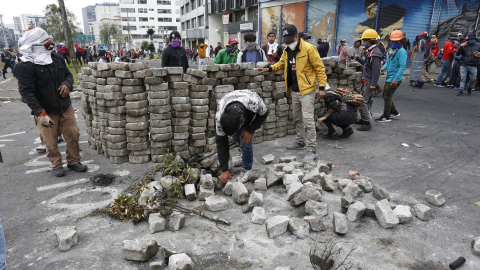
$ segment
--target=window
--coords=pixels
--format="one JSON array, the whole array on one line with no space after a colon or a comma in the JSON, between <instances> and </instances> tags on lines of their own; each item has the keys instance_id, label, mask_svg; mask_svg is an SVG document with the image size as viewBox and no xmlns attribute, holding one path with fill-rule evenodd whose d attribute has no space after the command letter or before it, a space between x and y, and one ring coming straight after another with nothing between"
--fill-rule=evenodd
<instances>
[{"instance_id":1,"label":"window","mask_svg":"<svg viewBox=\"0 0 480 270\"><path fill-rule=\"evenodd\" d=\"M153 20L154 20L154 17L151 17L148 19Z\"/></svg>"},{"instance_id":2,"label":"window","mask_svg":"<svg viewBox=\"0 0 480 270\"><path fill-rule=\"evenodd\" d=\"M141 22L148 21L148 17L139 17L139 21Z\"/></svg>"},{"instance_id":3,"label":"window","mask_svg":"<svg viewBox=\"0 0 480 270\"><path fill-rule=\"evenodd\" d=\"M172 22L172 18L168 18L160 17L158 18L158 22Z\"/></svg>"},{"instance_id":4,"label":"window","mask_svg":"<svg viewBox=\"0 0 480 270\"><path fill-rule=\"evenodd\" d=\"M240 0L240 5L241 7L245 7L246 5L246 0Z\"/></svg>"},{"instance_id":5,"label":"window","mask_svg":"<svg viewBox=\"0 0 480 270\"><path fill-rule=\"evenodd\" d=\"M137 30L137 27L135 26L130 26L130 30ZM126 31L128 31L129 27L127 26L123 26L122 29Z\"/></svg>"},{"instance_id":6,"label":"window","mask_svg":"<svg viewBox=\"0 0 480 270\"><path fill-rule=\"evenodd\" d=\"M124 13L128 13L126 12L131 13L135 13L135 8L121 8L121 12Z\"/></svg>"},{"instance_id":7,"label":"window","mask_svg":"<svg viewBox=\"0 0 480 270\"><path fill-rule=\"evenodd\" d=\"M203 0L198 0L198 6L203 6Z\"/></svg>"},{"instance_id":8,"label":"window","mask_svg":"<svg viewBox=\"0 0 480 270\"><path fill-rule=\"evenodd\" d=\"M171 1L161 0L157 0L157 5L171 5Z\"/></svg>"},{"instance_id":9,"label":"window","mask_svg":"<svg viewBox=\"0 0 480 270\"><path fill-rule=\"evenodd\" d=\"M134 4L134 0L120 0L120 3L125 4Z\"/></svg>"},{"instance_id":10,"label":"window","mask_svg":"<svg viewBox=\"0 0 480 270\"><path fill-rule=\"evenodd\" d=\"M202 15L198 17L198 26L200 27L204 26L204 15Z\"/></svg>"},{"instance_id":11,"label":"window","mask_svg":"<svg viewBox=\"0 0 480 270\"><path fill-rule=\"evenodd\" d=\"M180 9L176 9L176 14L180 14Z\"/></svg>"},{"instance_id":12,"label":"window","mask_svg":"<svg viewBox=\"0 0 480 270\"><path fill-rule=\"evenodd\" d=\"M189 11L189 4L187 4L189 3L185 4L185 12L188 13Z\"/></svg>"},{"instance_id":13,"label":"window","mask_svg":"<svg viewBox=\"0 0 480 270\"><path fill-rule=\"evenodd\" d=\"M181 30L184 31L185 29L185 22L182 22L181 25Z\"/></svg>"},{"instance_id":14,"label":"window","mask_svg":"<svg viewBox=\"0 0 480 270\"><path fill-rule=\"evenodd\" d=\"M146 8L138 8L138 13L148 13L148 9Z\"/></svg>"},{"instance_id":15,"label":"window","mask_svg":"<svg viewBox=\"0 0 480 270\"><path fill-rule=\"evenodd\" d=\"M186 28L188 29L192 29L190 27L190 21L186 21L186 26L187 24Z\"/></svg>"},{"instance_id":16,"label":"window","mask_svg":"<svg viewBox=\"0 0 480 270\"><path fill-rule=\"evenodd\" d=\"M172 10L170 9L157 9L157 13L167 14L171 14L172 12Z\"/></svg>"},{"instance_id":17,"label":"window","mask_svg":"<svg viewBox=\"0 0 480 270\"><path fill-rule=\"evenodd\" d=\"M182 6L180 10L181 10L181 13L179 14L184 15L184 7Z\"/></svg>"},{"instance_id":18,"label":"window","mask_svg":"<svg viewBox=\"0 0 480 270\"><path fill-rule=\"evenodd\" d=\"M176 22L180 22L180 18L176 18Z\"/></svg>"},{"instance_id":19,"label":"window","mask_svg":"<svg viewBox=\"0 0 480 270\"><path fill-rule=\"evenodd\" d=\"M140 4L147 4L147 0L137 0L137 3Z\"/></svg>"},{"instance_id":20,"label":"window","mask_svg":"<svg viewBox=\"0 0 480 270\"><path fill-rule=\"evenodd\" d=\"M136 18L134 17L122 17L122 21L136 21Z\"/></svg>"},{"instance_id":21,"label":"window","mask_svg":"<svg viewBox=\"0 0 480 270\"><path fill-rule=\"evenodd\" d=\"M175 1L175 5L178 6L180 5L180 1Z\"/></svg>"},{"instance_id":22,"label":"window","mask_svg":"<svg viewBox=\"0 0 480 270\"><path fill-rule=\"evenodd\" d=\"M196 7L196 0L192 0L190 1L191 9L192 10L194 10Z\"/></svg>"},{"instance_id":23,"label":"window","mask_svg":"<svg viewBox=\"0 0 480 270\"><path fill-rule=\"evenodd\" d=\"M149 9L149 11L154 11L154 9Z\"/></svg>"},{"instance_id":24,"label":"window","mask_svg":"<svg viewBox=\"0 0 480 270\"><path fill-rule=\"evenodd\" d=\"M191 24L192 28L194 28L195 30L196 26L196 18L194 18L191 20Z\"/></svg>"}]
</instances>

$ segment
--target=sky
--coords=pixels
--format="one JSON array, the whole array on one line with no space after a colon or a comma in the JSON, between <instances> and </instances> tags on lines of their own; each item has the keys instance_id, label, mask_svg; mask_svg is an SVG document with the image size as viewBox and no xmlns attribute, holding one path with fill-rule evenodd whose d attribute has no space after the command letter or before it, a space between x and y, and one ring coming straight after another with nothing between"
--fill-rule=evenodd
<instances>
[{"instance_id":1,"label":"sky","mask_svg":"<svg viewBox=\"0 0 480 270\"><path fill-rule=\"evenodd\" d=\"M46 6L53 3L58 5L58 0L14 0L16 8L8 9L4 9L0 11L3 16L3 20L4 24L14 24L13 17L20 16L20 14L26 14L43 15L44 13L43 11ZM96 3L107 2L118 2L118 0L78 0L64 0L65 5L67 9L71 12L75 14L76 20L79 24L79 27L83 30L82 8L91 5L95 5Z\"/></svg>"}]
</instances>

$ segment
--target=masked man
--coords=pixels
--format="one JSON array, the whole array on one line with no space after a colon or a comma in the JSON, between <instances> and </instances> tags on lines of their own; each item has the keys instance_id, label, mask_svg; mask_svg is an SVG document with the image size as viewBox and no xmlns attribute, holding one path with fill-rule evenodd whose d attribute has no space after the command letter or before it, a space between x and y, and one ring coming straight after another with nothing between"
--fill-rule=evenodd
<instances>
[{"instance_id":1,"label":"masked man","mask_svg":"<svg viewBox=\"0 0 480 270\"><path fill-rule=\"evenodd\" d=\"M70 98L69 93L73 85L73 77L66 65L62 56L51 51L56 46L43 29L34 27L25 32L21 42L23 46L19 50L23 54L22 61L15 70L15 76L17 77L20 94L32 111L33 116L37 117L37 125L46 147L47 154L54 176L59 177L64 176L65 172L62 165L62 156L57 146L58 133L63 134L66 142L66 157L69 169L79 172L87 171L87 166L80 163L81 155L78 141L80 135Z\"/></svg>"},{"instance_id":2,"label":"masked man","mask_svg":"<svg viewBox=\"0 0 480 270\"><path fill-rule=\"evenodd\" d=\"M279 61L283 51L282 47L277 43L275 42L276 38L276 33L272 31L270 31L267 36L268 44L262 47L262 48L266 55L267 59L268 62L275 63Z\"/></svg>"},{"instance_id":3,"label":"masked man","mask_svg":"<svg viewBox=\"0 0 480 270\"><path fill-rule=\"evenodd\" d=\"M252 34L247 34L244 38L244 42L245 44L244 49L242 49L238 55L237 59L237 63L243 63L250 62L255 63L255 67L256 67L258 62L266 62L267 58L265 53L258 45L255 41L256 41L256 36Z\"/></svg>"},{"instance_id":4,"label":"masked man","mask_svg":"<svg viewBox=\"0 0 480 270\"><path fill-rule=\"evenodd\" d=\"M473 87L473 84L476 78L477 72L477 67L479 62L480 52L480 43L476 43L477 39L475 34L469 34L467 40L459 46L459 48L455 55L461 56L460 61L460 86L459 91L457 95L460 96L464 94L465 87L468 75L469 81L467 88L467 94L470 95Z\"/></svg>"},{"instance_id":5,"label":"masked man","mask_svg":"<svg viewBox=\"0 0 480 270\"><path fill-rule=\"evenodd\" d=\"M294 25L286 25L282 31L282 39L288 47L285 49L279 62L267 68L256 68L262 72L274 72L280 70L284 70L285 83L288 95L292 91L292 104L294 117L294 121L296 126L296 142L291 146L287 147L287 150L299 150L308 149L304 159L306 161L312 161L316 159L316 131L314 119L314 112L315 92L317 86L316 82L318 78L319 92L318 98L323 98L327 81L327 77L325 73L325 68L316 47L302 40ZM307 139L305 141L305 129Z\"/></svg>"},{"instance_id":6,"label":"masked man","mask_svg":"<svg viewBox=\"0 0 480 270\"><path fill-rule=\"evenodd\" d=\"M166 68L167 67L183 67L184 74L189 66L187 56L185 50L182 46L181 37L179 31L172 31L169 36L170 38L170 42L166 49L162 52L162 67Z\"/></svg>"},{"instance_id":7,"label":"masked man","mask_svg":"<svg viewBox=\"0 0 480 270\"><path fill-rule=\"evenodd\" d=\"M236 63L238 54L237 52L238 46L238 40L234 37L233 37L229 39L228 44L225 49L220 50L217 55L214 61L214 64L227 64Z\"/></svg>"}]
</instances>

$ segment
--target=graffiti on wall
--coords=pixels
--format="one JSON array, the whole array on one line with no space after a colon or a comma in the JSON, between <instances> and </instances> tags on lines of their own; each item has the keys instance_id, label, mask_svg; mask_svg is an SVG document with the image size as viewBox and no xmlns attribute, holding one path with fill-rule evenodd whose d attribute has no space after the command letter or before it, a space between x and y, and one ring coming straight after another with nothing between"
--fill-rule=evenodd
<instances>
[{"instance_id":1,"label":"graffiti on wall","mask_svg":"<svg viewBox=\"0 0 480 270\"><path fill-rule=\"evenodd\" d=\"M262 8L261 33L262 33L261 42L261 46L265 45L268 41L267 40L267 34L271 31L275 32L277 37L277 42L279 42L278 37L279 39L279 34L281 22L280 23L281 11L281 6L276 6L274 7Z\"/></svg>"},{"instance_id":2,"label":"graffiti on wall","mask_svg":"<svg viewBox=\"0 0 480 270\"><path fill-rule=\"evenodd\" d=\"M321 39L328 42L332 48L334 42L335 34L335 30L336 10L337 6L335 1L326 2L316 1L310 1L308 7L308 12L307 16L308 20L307 25L307 30L311 37L310 43L317 45L317 40Z\"/></svg>"},{"instance_id":3,"label":"graffiti on wall","mask_svg":"<svg viewBox=\"0 0 480 270\"><path fill-rule=\"evenodd\" d=\"M306 2L300 2L302 3L297 3L293 4L285 5L282 6L282 26L289 24L295 25L298 31L305 31L306 7Z\"/></svg>"}]
</instances>

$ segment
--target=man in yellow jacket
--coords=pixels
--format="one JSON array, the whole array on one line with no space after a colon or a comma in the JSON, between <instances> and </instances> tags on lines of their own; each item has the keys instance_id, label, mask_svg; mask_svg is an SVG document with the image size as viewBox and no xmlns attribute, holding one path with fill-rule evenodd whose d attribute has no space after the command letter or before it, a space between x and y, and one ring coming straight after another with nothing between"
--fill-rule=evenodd
<instances>
[{"instance_id":1,"label":"man in yellow jacket","mask_svg":"<svg viewBox=\"0 0 480 270\"><path fill-rule=\"evenodd\" d=\"M208 44L203 44L203 43L199 45L197 43L196 46L198 50L199 61L198 68L200 71L201 67L201 66L206 65L205 59L206 55L206 51L208 47Z\"/></svg>"},{"instance_id":2,"label":"man in yellow jacket","mask_svg":"<svg viewBox=\"0 0 480 270\"><path fill-rule=\"evenodd\" d=\"M325 68L321 59L315 46L301 40L295 26L293 25L286 25L283 29L282 40L288 47L283 53L281 58L276 64L266 68L257 68L261 73L270 71L273 72L280 70L284 70L285 83L287 94L292 91L292 103L294 116L294 120L296 125L296 142L291 146L286 150L299 150L308 149L304 159L312 161L316 159L316 132L314 118L314 107L316 84L316 79L318 79L319 91L316 98L323 98L327 81L327 77L325 73ZM307 139L305 141L305 129Z\"/></svg>"}]
</instances>

